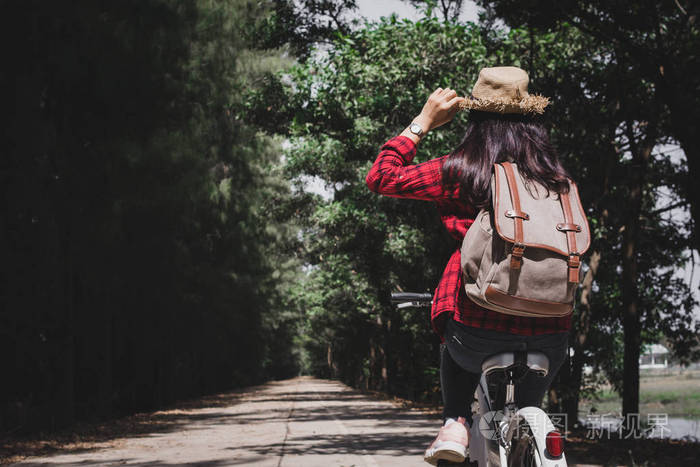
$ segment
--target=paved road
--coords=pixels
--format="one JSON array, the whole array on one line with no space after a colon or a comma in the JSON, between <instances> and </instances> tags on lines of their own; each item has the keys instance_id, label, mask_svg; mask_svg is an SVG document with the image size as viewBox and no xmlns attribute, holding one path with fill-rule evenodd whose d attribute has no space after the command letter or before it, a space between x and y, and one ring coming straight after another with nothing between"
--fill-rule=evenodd
<instances>
[{"instance_id":1,"label":"paved road","mask_svg":"<svg viewBox=\"0 0 700 467\"><path fill-rule=\"evenodd\" d=\"M422 454L439 427L439 418L421 411L404 409L392 402L376 400L358 393L337 382L301 377L290 380L270 383L235 395L230 401L219 406L167 412L170 422L165 428L155 429L145 434L100 444L90 450L39 458L29 458L15 466L95 466L118 465L147 466L196 466L207 467L222 466L317 467L393 467L429 467L422 459Z\"/></svg>"},{"instance_id":2,"label":"paved road","mask_svg":"<svg viewBox=\"0 0 700 467\"><path fill-rule=\"evenodd\" d=\"M392 402L375 400L362 395L337 382L302 377L257 387L238 398L236 404L226 407L197 409L184 411L178 424L170 431L123 439L99 450L40 458L29 458L16 466L81 466L114 465L159 466L192 465L205 467L239 465L281 467L304 466L342 466L369 467L382 466L429 467L422 461L422 453L439 426L439 420L420 411L402 409Z\"/></svg>"}]
</instances>

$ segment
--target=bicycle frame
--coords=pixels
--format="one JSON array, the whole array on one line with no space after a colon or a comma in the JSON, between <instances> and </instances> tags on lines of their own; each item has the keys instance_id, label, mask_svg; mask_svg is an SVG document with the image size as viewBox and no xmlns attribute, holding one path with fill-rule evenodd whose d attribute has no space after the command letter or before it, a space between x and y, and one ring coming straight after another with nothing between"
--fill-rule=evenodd
<instances>
[{"instance_id":1,"label":"bicycle frame","mask_svg":"<svg viewBox=\"0 0 700 467\"><path fill-rule=\"evenodd\" d=\"M506 405L502 410L494 407L488 391L486 375L482 374L481 379L476 391L479 408L478 413L473 416L473 421L470 431L469 458L471 462L477 462L479 467L508 466L508 454L513 441L518 435L524 424L528 427L533 436L536 448L535 463L536 467L567 467L565 453L556 459L551 458L546 451L546 434L556 429L548 415L541 409L537 407L528 407L517 409L513 401L514 387L507 388Z\"/></svg>"}]
</instances>

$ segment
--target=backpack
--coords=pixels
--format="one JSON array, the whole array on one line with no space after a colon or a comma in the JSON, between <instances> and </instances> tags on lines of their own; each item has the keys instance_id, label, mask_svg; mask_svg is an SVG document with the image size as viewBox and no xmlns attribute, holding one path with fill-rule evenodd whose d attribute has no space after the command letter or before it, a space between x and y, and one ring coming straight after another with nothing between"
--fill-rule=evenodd
<instances>
[{"instance_id":1,"label":"backpack","mask_svg":"<svg viewBox=\"0 0 700 467\"><path fill-rule=\"evenodd\" d=\"M466 293L469 298L482 307L507 314L534 317L561 317L572 313L577 288L581 278L581 257L590 246L590 229L574 182L569 180L570 192L566 194L548 193L545 187L534 181L525 181L512 162L495 163L491 180L492 208L480 210L466 234L461 247L461 263Z\"/></svg>"}]
</instances>

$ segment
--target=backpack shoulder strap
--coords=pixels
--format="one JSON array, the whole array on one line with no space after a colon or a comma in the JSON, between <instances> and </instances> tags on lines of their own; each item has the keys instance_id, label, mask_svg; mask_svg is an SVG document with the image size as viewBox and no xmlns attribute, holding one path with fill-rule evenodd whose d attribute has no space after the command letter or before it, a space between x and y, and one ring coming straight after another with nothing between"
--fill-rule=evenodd
<instances>
[{"instance_id":1,"label":"backpack shoulder strap","mask_svg":"<svg viewBox=\"0 0 700 467\"><path fill-rule=\"evenodd\" d=\"M580 254L577 249L575 232L581 232L581 226L574 223L571 201L569 193L561 193L559 196L563 210L565 223L556 225L557 230L562 231L566 233L566 237L568 249L568 282L575 283L579 283L580 259Z\"/></svg>"},{"instance_id":2,"label":"backpack shoulder strap","mask_svg":"<svg viewBox=\"0 0 700 467\"><path fill-rule=\"evenodd\" d=\"M506 176L513 208L513 210L505 213L506 217L511 217L514 221L514 242L511 254L511 261L510 265L511 269L520 269L523 254L525 248L523 236L523 220L529 220L529 215L521 210L520 198L515 177L514 171L510 162L504 162L500 164L503 168Z\"/></svg>"},{"instance_id":3,"label":"backpack shoulder strap","mask_svg":"<svg viewBox=\"0 0 700 467\"><path fill-rule=\"evenodd\" d=\"M590 229L581 202L576 184L569 179L569 192L555 195L537 182L530 181L532 190L527 187L527 182L521 175L516 164L506 162L494 164L494 174L491 180L494 231L509 245L511 268L521 269L523 256L525 248L540 248L559 254L565 258L571 269L568 274L572 282L577 282L580 276L580 259L590 246Z\"/></svg>"}]
</instances>

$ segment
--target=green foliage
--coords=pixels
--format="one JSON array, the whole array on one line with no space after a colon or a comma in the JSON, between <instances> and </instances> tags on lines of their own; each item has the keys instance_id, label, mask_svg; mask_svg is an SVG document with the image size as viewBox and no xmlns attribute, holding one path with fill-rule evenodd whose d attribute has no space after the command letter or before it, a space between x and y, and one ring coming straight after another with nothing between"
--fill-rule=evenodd
<instances>
[{"instance_id":1,"label":"green foliage","mask_svg":"<svg viewBox=\"0 0 700 467\"><path fill-rule=\"evenodd\" d=\"M310 311L306 315L308 369L326 375L336 375L353 384L385 388L395 392L427 395L435 388L431 375L437 362L435 337L429 335L427 312L396 312L386 302L391 290L433 290L454 244L443 232L433 208L425 203L376 197L367 191L363 179L381 144L402 130L419 111L426 97L438 86L455 88L460 94L467 95L481 67L508 64L524 67L531 76L531 90L551 97L553 101L545 116L566 167L578 182L594 231L593 250L601 251L603 258L593 284L590 324L575 321L575 332L584 332L588 338L581 352L584 362L604 370L612 382L621 383L623 336L621 330L623 295L620 279L623 233L629 210L618 200L628 198L635 187L638 163L630 158L629 144L638 144L652 128L643 124L653 106L648 83L630 81L610 64L614 45L591 41L576 28L565 25L547 32L528 29L491 29L445 21L429 16L416 22L388 18L339 37L332 46L281 76L270 79L269 86L283 103L270 118L285 114L292 119L286 160L288 173L308 181L310 176L328 189L331 200L315 198L303 232L310 282L301 287L297 295ZM666 158L657 155L643 176L642 218L638 250L638 286L642 321L642 342L654 342L663 335L674 341L678 355L688 355L694 341L689 312L695 304L686 285L670 272L686 261L687 232L656 211L656 192L663 190L676 200L684 168L666 163ZM417 162L444 154L458 143L467 116L460 113L452 124L429 134L418 149ZM318 293L330 283L331 295ZM658 144L667 141L659 134Z\"/></svg>"},{"instance_id":2,"label":"green foliage","mask_svg":"<svg viewBox=\"0 0 700 467\"><path fill-rule=\"evenodd\" d=\"M382 198L370 193L363 180L381 144L404 128L420 110L426 97L438 86L451 86L466 94L481 67L489 63L477 26L456 25L429 18L413 23L392 17L339 37L332 46L268 84L274 95L285 92L277 113L293 117L289 132L290 144L286 154L286 169L292 177L315 180L327 188L331 199L313 198L302 232L309 272L307 279L295 293L306 312L304 340L308 372L337 377L349 383L368 388L381 388L411 397L434 398L438 340L431 334L427 310L395 311L388 302L390 292L396 290L433 290L456 243L444 232L434 207L426 203ZM417 161L447 153L458 141L466 116L461 114L446 130L433 132L421 143ZM250 97L253 113L257 102L264 101L265 89Z\"/></svg>"},{"instance_id":3,"label":"green foliage","mask_svg":"<svg viewBox=\"0 0 700 467\"><path fill-rule=\"evenodd\" d=\"M0 29L7 72L0 75L7 129L0 178L5 202L0 220L3 254L0 358L13 377L2 389L1 428L57 425L83 418L162 405L189 396L303 371L414 398L437 399L438 338L431 334L427 310L396 310L388 304L391 290L432 291L457 243L445 233L432 204L375 196L366 188L364 178L382 143L402 130L420 110L427 96L437 87L450 87L468 95L481 67L510 64L527 69L533 90L553 98L545 117L566 167L578 182L594 233L593 249L602 255L591 289L589 323L575 315L574 335L587 337L576 358L603 371L619 390L623 371L623 311L632 296L639 310L639 345L663 339L683 362L695 357L698 333L689 313L696 305L686 283L676 276L696 238L693 226L679 225L658 202L661 192L671 205L694 204L696 159L693 154L696 74L683 72L697 61L697 25L670 3L659 7L651 29L642 8L634 7L617 30L610 18L628 14L616 4L564 2L581 13L572 17L555 2L547 2L557 21L548 21L542 4L486 1L481 25L456 23L462 1L409 1L425 8L425 19L413 22L392 17L361 25L348 19L357 4L329 0L279 1L135 0L99 5L84 0L47 2L6 1ZM460 141L468 115L462 114L421 141L416 162L443 155ZM658 149L676 140L689 157L677 163ZM649 158L642 157L644 144L657 148ZM513 29L498 28L498 17L505 18Z\"/></svg>"},{"instance_id":4,"label":"green foliage","mask_svg":"<svg viewBox=\"0 0 700 467\"><path fill-rule=\"evenodd\" d=\"M530 54L530 67L538 72L534 79L556 98L550 112L556 142L571 172L575 173L594 228L593 250L602 253L600 267L593 273L589 313L574 320L574 343L581 343L572 362L579 373L583 362L603 370L616 390L625 392L625 401L630 401L638 391L637 356L642 344L664 340L684 363L698 357L698 322L692 318L697 305L689 284L676 274L689 263L689 250L698 245L693 220L697 218L697 174L697 134L687 128L697 107L697 98L677 98L682 89L697 89L697 55L689 51L698 45L697 25L672 4L653 4L565 1L533 4L498 0L477 2L487 9L481 20L495 25L497 17L512 27L523 28L535 44L548 37L557 37L560 45ZM682 164L674 163L662 147L680 142L686 157ZM692 214L690 226L670 215L666 206L688 207ZM573 385L562 378L563 389L578 393L581 389L574 377ZM637 412L634 402L625 405L626 411ZM489 43L497 47L497 42L489 37Z\"/></svg>"},{"instance_id":5,"label":"green foliage","mask_svg":"<svg viewBox=\"0 0 700 467\"><path fill-rule=\"evenodd\" d=\"M283 45L289 47L297 58L305 62L315 44L330 43L340 34L346 34L350 29L349 13L357 9L356 0L267 0L262 2L270 8L271 14L260 18L256 27L249 30L252 34L250 38L252 42L257 42L261 48L275 48Z\"/></svg>"},{"instance_id":6,"label":"green foliage","mask_svg":"<svg viewBox=\"0 0 700 467\"><path fill-rule=\"evenodd\" d=\"M3 282L0 353L7 377L2 389L1 428L13 430L61 426L71 421L160 406L179 399L297 372L293 343L296 318L283 309L284 284L293 281L298 267L285 251L295 226L279 224L273 214L287 208L288 187L277 170L281 141L270 139L236 117L241 104L241 90L257 87L260 74L277 71L284 63L281 51L253 51L242 33L267 12L254 2L239 0L229 2L142 0L98 4L91 2L3 2L3 57L12 74L1 74L3 101L15 103L3 149L2 192Z\"/></svg>"}]
</instances>

